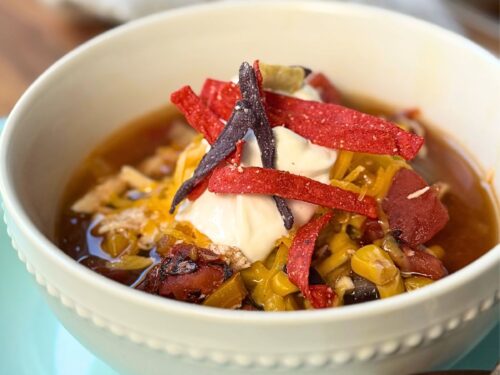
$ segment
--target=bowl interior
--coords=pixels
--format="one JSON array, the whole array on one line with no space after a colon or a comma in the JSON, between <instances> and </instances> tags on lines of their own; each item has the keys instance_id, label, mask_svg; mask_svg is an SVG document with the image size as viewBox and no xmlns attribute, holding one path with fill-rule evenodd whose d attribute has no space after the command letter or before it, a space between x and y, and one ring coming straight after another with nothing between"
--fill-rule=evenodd
<instances>
[{"instance_id":1,"label":"bowl interior","mask_svg":"<svg viewBox=\"0 0 500 375\"><path fill-rule=\"evenodd\" d=\"M19 103L11 117L7 133L8 142L2 151L6 165L6 179L30 218L48 238L53 238L56 215L61 194L71 173L86 154L105 136L124 123L168 102L170 92L187 83L198 89L206 76L227 79L234 75L241 61L259 59L267 62L304 65L327 73L342 90L370 96L399 107L420 107L426 119L452 135L472 152L484 170L493 169L499 174L500 104L500 74L496 59L469 42L438 28L410 18L370 8L338 4L308 3L266 4L259 3L251 5L229 5L180 10L155 16L126 26L100 37L65 57L40 78ZM497 178L496 191L500 187Z\"/></svg>"}]
</instances>

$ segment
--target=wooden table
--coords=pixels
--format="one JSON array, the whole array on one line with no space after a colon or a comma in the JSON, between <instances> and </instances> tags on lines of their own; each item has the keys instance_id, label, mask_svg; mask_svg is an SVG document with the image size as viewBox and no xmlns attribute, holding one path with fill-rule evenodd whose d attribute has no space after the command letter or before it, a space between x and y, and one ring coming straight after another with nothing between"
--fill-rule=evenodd
<instances>
[{"instance_id":1,"label":"wooden table","mask_svg":"<svg viewBox=\"0 0 500 375\"><path fill-rule=\"evenodd\" d=\"M98 34L112 27L112 25L103 22L77 17L69 12L51 8L35 0L0 0L0 117L7 114L21 95L33 80L55 61L76 46Z\"/></svg>"},{"instance_id":2,"label":"wooden table","mask_svg":"<svg viewBox=\"0 0 500 375\"><path fill-rule=\"evenodd\" d=\"M55 61L63 55L78 45L96 35L112 27L112 24L87 18L78 17L66 11L51 8L35 0L0 0L0 116L7 114L30 83ZM498 55L500 51L499 41L484 37L475 30L470 29L470 36L475 40L490 49Z\"/></svg>"}]
</instances>

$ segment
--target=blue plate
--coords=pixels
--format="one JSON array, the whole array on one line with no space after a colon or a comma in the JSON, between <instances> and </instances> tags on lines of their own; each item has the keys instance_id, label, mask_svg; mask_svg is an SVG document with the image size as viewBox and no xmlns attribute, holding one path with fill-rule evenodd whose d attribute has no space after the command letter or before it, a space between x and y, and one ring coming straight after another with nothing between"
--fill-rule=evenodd
<instances>
[{"instance_id":1,"label":"blue plate","mask_svg":"<svg viewBox=\"0 0 500 375\"><path fill-rule=\"evenodd\" d=\"M5 224L0 219L0 375L119 375L87 350L73 338L57 320L42 299L33 277L25 270L24 265L17 258L6 233ZM500 350L499 345L500 327L498 324L483 341L453 367L455 369L492 369L499 359ZM0 118L0 130L3 122ZM0 209L0 215L4 216Z\"/></svg>"}]
</instances>

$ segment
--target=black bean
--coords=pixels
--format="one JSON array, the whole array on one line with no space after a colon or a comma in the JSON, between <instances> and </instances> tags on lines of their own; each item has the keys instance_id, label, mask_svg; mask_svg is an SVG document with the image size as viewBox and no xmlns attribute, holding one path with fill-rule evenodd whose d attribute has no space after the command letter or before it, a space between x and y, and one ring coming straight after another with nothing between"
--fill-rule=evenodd
<instances>
[{"instance_id":1,"label":"black bean","mask_svg":"<svg viewBox=\"0 0 500 375\"><path fill-rule=\"evenodd\" d=\"M379 299L379 294L375 284L364 278L352 272L351 277L354 284L354 289L349 290L345 292L344 297L344 304L347 305L370 301L374 300Z\"/></svg>"},{"instance_id":2,"label":"black bean","mask_svg":"<svg viewBox=\"0 0 500 375\"><path fill-rule=\"evenodd\" d=\"M310 286L311 285L321 285L325 284L325 282L321 276L315 268L311 267L309 273L309 278L308 278Z\"/></svg>"}]
</instances>

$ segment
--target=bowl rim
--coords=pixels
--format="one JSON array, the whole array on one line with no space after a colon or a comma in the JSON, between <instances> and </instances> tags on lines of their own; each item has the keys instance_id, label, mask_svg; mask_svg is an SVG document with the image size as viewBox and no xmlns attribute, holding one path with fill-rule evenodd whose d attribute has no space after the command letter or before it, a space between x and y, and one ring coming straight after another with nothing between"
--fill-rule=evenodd
<instances>
[{"instance_id":1,"label":"bowl rim","mask_svg":"<svg viewBox=\"0 0 500 375\"><path fill-rule=\"evenodd\" d=\"M97 290L101 289L131 303L137 304L145 308L197 318L269 325L276 325L293 323L316 324L322 322L336 320L351 320L389 312L418 304L445 294L479 276L486 269L500 263L500 244L496 246L467 266L422 290L418 290L389 298L356 305L344 306L339 309L330 309L284 312L269 314L258 311L244 311L213 308L167 299L142 292L108 279L80 264L66 254L40 232L36 226L29 218L18 198L9 176L9 165L8 144L17 128L16 124L30 105L43 91L43 87L58 75L59 71L90 50L106 43L112 43L114 38L160 22L167 22L171 19L201 13L252 7L260 7L266 10L299 10L329 13L333 15L341 12L345 14L381 17L386 18L388 22L403 23L419 32L431 32L438 35L449 43L458 44L492 64L500 71L500 65L494 55L462 36L425 21L384 9L358 4L300 0L283 2L277 1L246 1L224 2L193 5L157 13L117 27L87 41L58 60L36 79L18 101L8 118L0 138L0 191L5 211L22 234L32 243L38 244L38 250L53 263L71 273L85 279L89 286Z\"/></svg>"}]
</instances>

